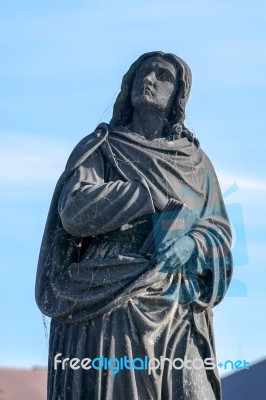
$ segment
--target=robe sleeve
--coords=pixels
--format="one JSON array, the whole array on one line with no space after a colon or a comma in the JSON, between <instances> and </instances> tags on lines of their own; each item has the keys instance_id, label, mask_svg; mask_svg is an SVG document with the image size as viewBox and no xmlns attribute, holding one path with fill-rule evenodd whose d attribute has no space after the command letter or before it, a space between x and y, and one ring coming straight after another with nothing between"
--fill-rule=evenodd
<instances>
[{"instance_id":1,"label":"robe sleeve","mask_svg":"<svg viewBox=\"0 0 266 400\"><path fill-rule=\"evenodd\" d=\"M231 281L232 273L231 238L231 228L223 201L217 177L209 160L208 171L205 178L206 186L206 200L202 209L193 211L198 211L199 217L187 234L195 241L195 248L189 261L183 266L184 286L186 289L186 293L190 300L194 301L200 308L207 308L215 306L223 299Z\"/></svg>"},{"instance_id":2,"label":"robe sleeve","mask_svg":"<svg viewBox=\"0 0 266 400\"><path fill-rule=\"evenodd\" d=\"M143 179L129 181L117 180L105 182L105 165L103 156L100 150L97 150L89 157L79 167L63 186L58 203L58 210L64 229L72 235L78 237L93 236L117 229L126 223L138 217L155 211L152 198L146 181Z\"/></svg>"}]
</instances>

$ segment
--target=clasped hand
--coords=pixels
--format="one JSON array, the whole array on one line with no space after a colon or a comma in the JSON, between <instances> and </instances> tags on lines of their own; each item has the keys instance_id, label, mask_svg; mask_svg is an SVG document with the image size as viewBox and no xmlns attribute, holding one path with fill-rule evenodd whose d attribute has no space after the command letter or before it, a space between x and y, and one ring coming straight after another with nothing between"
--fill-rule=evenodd
<instances>
[{"instance_id":1,"label":"clasped hand","mask_svg":"<svg viewBox=\"0 0 266 400\"><path fill-rule=\"evenodd\" d=\"M186 235L179 237L172 237L162 241L161 243L157 245L154 261L156 261L157 267L161 272L172 273L180 271L180 269L190 258L195 247L195 241L190 237Z\"/></svg>"}]
</instances>

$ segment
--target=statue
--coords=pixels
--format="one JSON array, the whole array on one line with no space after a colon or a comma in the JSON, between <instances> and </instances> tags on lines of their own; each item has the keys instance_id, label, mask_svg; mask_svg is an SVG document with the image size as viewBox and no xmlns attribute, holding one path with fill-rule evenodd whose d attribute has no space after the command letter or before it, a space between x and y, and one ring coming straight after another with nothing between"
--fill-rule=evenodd
<instances>
[{"instance_id":1,"label":"statue","mask_svg":"<svg viewBox=\"0 0 266 400\"><path fill-rule=\"evenodd\" d=\"M123 78L121 89L114 105L113 116L109 125L102 122L93 133L83 139L73 151L55 189L46 225L40 253L36 283L36 301L41 311L51 318L49 353L48 400L112 400L205 400L221 399L220 383L216 365L212 320L212 308L222 300L230 283L232 266L230 251L231 239L230 226L213 166L200 147L199 142L184 125L185 109L191 86L191 73L187 64L175 55L157 51L144 54L135 61Z\"/></svg>"}]
</instances>

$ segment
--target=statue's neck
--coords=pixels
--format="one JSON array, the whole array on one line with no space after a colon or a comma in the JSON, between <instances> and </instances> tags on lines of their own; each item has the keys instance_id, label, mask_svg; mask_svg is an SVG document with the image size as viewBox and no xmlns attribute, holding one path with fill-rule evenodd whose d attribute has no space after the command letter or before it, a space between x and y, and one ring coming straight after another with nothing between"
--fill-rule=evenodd
<instances>
[{"instance_id":1,"label":"statue's neck","mask_svg":"<svg viewBox=\"0 0 266 400\"><path fill-rule=\"evenodd\" d=\"M165 129L169 112L155 110L143 109L142 110L134 109L133 116L131 123L129 127L131 130L146 138L148 140L152 140L158 138L166 137L166 133Z\"/></svg>"}]
</instances>

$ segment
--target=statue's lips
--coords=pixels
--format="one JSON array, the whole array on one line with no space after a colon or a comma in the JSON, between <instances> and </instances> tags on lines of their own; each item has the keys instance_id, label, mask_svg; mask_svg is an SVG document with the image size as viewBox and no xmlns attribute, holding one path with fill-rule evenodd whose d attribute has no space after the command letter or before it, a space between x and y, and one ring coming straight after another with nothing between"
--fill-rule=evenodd
<instances>
[{"instance_id":1,"label":"statue's lips","mask_svg":"<svg viewBox=\"0 0 266 400\"><path fill-rule=\"evenodd\" d=\"M155 91L149 86L144 85L143 88L143 92L144 94L148 94L153 96L155 95Z\"/></svg>"}]
</instances>

